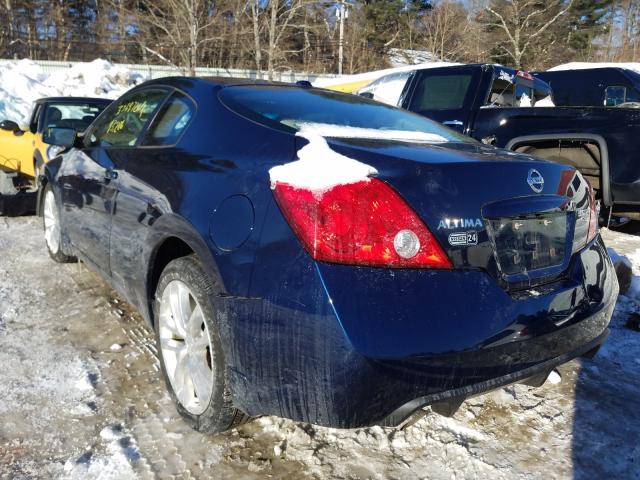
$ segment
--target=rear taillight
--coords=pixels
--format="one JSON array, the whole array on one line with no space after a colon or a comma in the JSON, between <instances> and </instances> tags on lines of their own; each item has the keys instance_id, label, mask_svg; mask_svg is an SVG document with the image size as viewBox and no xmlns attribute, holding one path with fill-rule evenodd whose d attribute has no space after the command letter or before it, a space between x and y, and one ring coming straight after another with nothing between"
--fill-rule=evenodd
<instances>
[{"instance_id":1,"label":"rear taillight","mask_svg":"<svg viewBox=\"0 0 640 480\"><path fill-rule=\"evenodd\" d=\"M321 193L276 182L273 187L276 200L288 222L309 253L316 260L336 263L401 268L451 268L451 263L436 240L416 214L394 189L378 179L368 179L355 183L335 186Z\"/></svg>"},{"instance_id":2,"label":"rear taillight","mask_svg":"<svg viewBox=\"0 0 640 480\"><path fill-rule=\"evenodd\" d=\"M581 175L580 179L586 190L579 189L585 193L572 195L577 205L575 213L576 217L572 252L574 253L582 249L596 236L598 229L599 205L595 198L595 194L593 188Z\"/></svg>"}]
</instances>

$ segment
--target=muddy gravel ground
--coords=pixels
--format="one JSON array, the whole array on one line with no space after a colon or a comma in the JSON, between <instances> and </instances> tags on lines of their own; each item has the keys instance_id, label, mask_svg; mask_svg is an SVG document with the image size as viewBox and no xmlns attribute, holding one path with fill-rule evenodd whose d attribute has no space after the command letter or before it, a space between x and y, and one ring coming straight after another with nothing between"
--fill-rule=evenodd
<instances>
[{"instance_id":1,"label":"muddy gravel ground","mask_svg":"<svg viewBox=\"0 0 640 480\"><path fill-rule=\"evenodd\" d=\"M271 417L258 418L233 431L217 436L200 435L181 422L160 376L153 335L139 316L83 264L57 265L50 260L44 248L39 218L0 218L0 478L139 479L166 478L261 478L376 478L403 479L426 478L640 478L640 333L632 329L639 307L640 277L635 277L630 296L620 298L607 344L595 360L573 361L560 369L562 380L536 389L518 385L468 400L452 419L425 412L424 416L404 431L378 427L355 430L328 429ZM640 237L605 231L606 243L633 260L635 274L640 276Z\"/></svg>"}]
</instances>

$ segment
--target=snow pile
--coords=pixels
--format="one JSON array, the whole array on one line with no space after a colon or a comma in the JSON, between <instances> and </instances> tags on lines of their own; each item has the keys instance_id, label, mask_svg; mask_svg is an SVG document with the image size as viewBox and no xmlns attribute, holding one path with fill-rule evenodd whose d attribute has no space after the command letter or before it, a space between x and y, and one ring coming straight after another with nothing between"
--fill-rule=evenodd
<instances>
[{"instance_id":1,"label":"snow pile","mask_svg":"<svg viewBox=\"0 0 640 480\"><path fill-rule=\"evenodd\" d=\"M80 63L66 70L58 71L48 75L40 66L30 60L25 59L0 66L0 120L9 119L23 125L28 123L34 101L40 98L55 96L74 96L116 98L129 89L145 80L142 75L100 59L95 60L89 63Z\"/></svg>"},{"instance_id":2,"label":"snow pile","mask_svg":"<svg viewBox=\"0 0 640 480\"><path fill-rule=\"evenodd\" d=\"M569 62L571 63L562 64L549 69L549 71L577 70L599 68L619 68L631 70L640 73L640 63L634 62L622 63L624 62L616 63L580 62Z\"/></svg>"},{"instance_id":3,"label":"snow pile","mask_svg":"<svg viewBox=\"0 0 640 480\"><path fill-rule=\"evenodd\" d=\"M276 183L281 183L310 190L317 193L321 193L334 186L355 183L362 181L368 181L368 176L378 174L375 168L342 155L331 149L322 135L310 129L304 129L296 134L306 139L310 142L298 151L298 160L287 164L274 167L269 170L272 189Z\"/></svg>"},{"instance_id":4,"label":"snow pile","mask_svg":"<svg viewBox=\"0 0 640 480\"><path fill-rule=\"evenodd\" d=\"M434 53L424 50L390 48L387 53L388 60L393 67L399 67L407 65L411 65L440 62L440 59Z\"/></svg>"},{"instance_id":5,"label":"snow pile","mask_svg":"<svg viewBox=\"0 0 640 480\"><path fill-rule=\"evenodd\" d=\"M357 94L369 93L373 95L374 100L391 105L398 106L401 94L411 73L412 72L399 72L393 74L387 75L376 80L370 83L361 89L357 91Z\"/></svg>"}]
</instances>

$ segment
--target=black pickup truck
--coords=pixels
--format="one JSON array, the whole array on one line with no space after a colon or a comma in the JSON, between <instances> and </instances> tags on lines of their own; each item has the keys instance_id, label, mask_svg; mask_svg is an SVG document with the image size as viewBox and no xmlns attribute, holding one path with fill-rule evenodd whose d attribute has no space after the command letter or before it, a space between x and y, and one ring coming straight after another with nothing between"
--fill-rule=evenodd
<instances>
[{"instance_id":1,"label":"black pickup truck","mask_svg":"<svg viewBox=\"0 0 640 480\"><path fill-rule=\"evenodd\" d=\"M553 101L558 106L597 106L631 108L640 108L640 73L626 68L612 66L577 69L558 70L542 72L532 72L533 76L549 84L553 91Z\"/></svg>"},{"instance_id":2,"label":"black pickup truck","mask_svg":"<svg viewBox=\"0 0 640 480\"><path fill-rule=\"evenodd\" d=\"M538 156L574 166L588 178L602 204L610 212L640 220L640 163L637 159L640 145L640 109L596 107L555 107L550 97L551 90L548 84L526 72L516 71L502 66L477 64L415 70L408 78L398 101L398 106L436 120L458 131L491 145Z\"/></svg>"}]
</instances>

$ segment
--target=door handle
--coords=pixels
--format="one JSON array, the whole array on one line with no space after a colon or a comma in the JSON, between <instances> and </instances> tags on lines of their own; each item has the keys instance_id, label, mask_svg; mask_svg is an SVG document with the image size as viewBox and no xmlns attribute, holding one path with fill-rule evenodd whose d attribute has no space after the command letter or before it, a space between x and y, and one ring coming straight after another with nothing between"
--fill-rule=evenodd
<instances>
[{"instance_id":1,"label":"door handle","mask_svg":"<svg viewBox=\"0 0 640 480\"><path fill-rule=\"evenodd\" d=\"M443 121L442 124L447 125L463 126L463 122L459 120L446 120L448 121Z\"/></svg>"},{"instance_id":2,"label":"door handle","mask_svg":"<svg viewBox=\"0 0 640 480\"><path fill-rule=\"evenodd\" d=\"M118 178L118 173L119 172L109 169L105 171L105 178L109 180L114 180Z\"/></svg>"}]
</instances>

